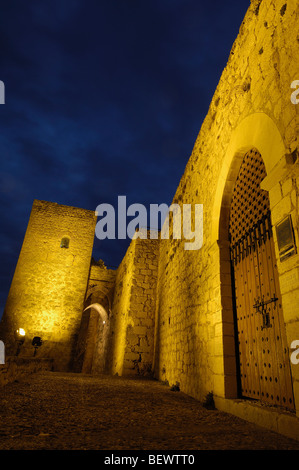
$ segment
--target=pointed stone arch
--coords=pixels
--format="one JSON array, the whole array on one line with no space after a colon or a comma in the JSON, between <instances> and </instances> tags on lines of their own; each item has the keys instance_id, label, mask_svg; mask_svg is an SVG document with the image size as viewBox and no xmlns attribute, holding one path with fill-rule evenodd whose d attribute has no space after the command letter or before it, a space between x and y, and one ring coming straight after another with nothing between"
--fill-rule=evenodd
<instances>
[{"instance_id":1,"label":"pointed stone arch","mask_svg":"<svg viewBox=\"0 0 299 470\"><path fill-rule=\"evenodd\" d=\"M217 184L212 214L212 221L211 246L218 259L220 278L220 290L222 314L223 348L223 371L224 375L223 394L224 398L238 398L238 384L235 339L236 335L233 308L233 295L230 258L229 231L229 219L230 207L234 186L245 154L253 148L257 149L262 156L268 176L285 157L287 152L279 130L271 118L264 113L254 113L243 120L232 133L223 161Z\"/></svg>"},{"instance_id":2,"label":"pointed stone arch","mask_svg":"<svg viewBox=\"0 0 299 470\"><path fill-rule=\"evenodd\" d=\"M85 308L83 312L78 341L75 364L75 371L90 374L102 373L105 369L106 361L107 348L109 325L109 316L106 309L100 303L92 303Z\"/></svg>"},{"instance_id":3,"label":"pointed stone arch","mask_svg":"<svg viewBox=\"0 0 299 470\"><path fill-rule=\"evenodd\" d=\"M223 226L227 222L226 217L232 194L233 189L243 157L250 149L255 148L259 151L263 158L268 176L277 164L286 156L287 152L280 132L276 125L270 117L264 113L255 113L246 117L237 127L233 132L226 151L219 176L214 202L212 225L212 244L225 238L223 231Z\"/></svg>"},{"instance_id":4,"label":"pointed stone arch","mask_svg":"<svg viewBox=\"0 0 299 470\"><path fill-rule=\"evenodd\" d=\"M88 311L86 310L91 309L93 308L96 312L97 311L100 316L102 320L102 321L106 323L108 319L108 315L106 310L103 306L98 303L93 303L85 308L84 311Z\"/></svg>"}]
</instances>

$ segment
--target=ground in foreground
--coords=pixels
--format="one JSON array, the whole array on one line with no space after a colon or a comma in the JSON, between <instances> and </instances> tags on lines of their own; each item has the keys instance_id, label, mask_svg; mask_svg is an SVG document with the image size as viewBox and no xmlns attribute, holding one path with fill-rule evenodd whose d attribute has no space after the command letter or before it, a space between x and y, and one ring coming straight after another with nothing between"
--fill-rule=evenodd
<instances>
[{"instance_id":1,"label":"ground in foreground","mask_svg":"<svg viewBox=\"0 0 299 470\"><path fill-rule=\"evenodd\" d=\"M0 450L157 450L161 451L170 450L299 450L299 442L290 439L223 412L207 409L196 400L178 391L173 391L164 384L153 380L103 376L98 377L86 375L47 372L34 374L0 388Z\"/></svg>"}]
</instances>

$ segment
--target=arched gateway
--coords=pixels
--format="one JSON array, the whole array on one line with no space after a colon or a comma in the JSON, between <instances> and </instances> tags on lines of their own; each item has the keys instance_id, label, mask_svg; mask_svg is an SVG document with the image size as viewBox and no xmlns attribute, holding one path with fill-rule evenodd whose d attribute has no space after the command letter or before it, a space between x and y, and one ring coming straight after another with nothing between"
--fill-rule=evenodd
<instances>
[{"instance_id":1,"label":"arched gateway","mask_svg":"<svg viewBox=\"0 0 299 470\"><path fill-rule=\"evenodd\" d=\"M290 409L294 409L294 404L289 357L284 321L274 246L268 193L260 188L260 183L266 176L266 169L261 155L255 148L245 154L234 186L229 213L229 234L232 269L233 274L232 280L235 302L235 307L237 338L237 357L240 374L240 390L242 396L253 398Z\"/></svg>"}]
</instances>

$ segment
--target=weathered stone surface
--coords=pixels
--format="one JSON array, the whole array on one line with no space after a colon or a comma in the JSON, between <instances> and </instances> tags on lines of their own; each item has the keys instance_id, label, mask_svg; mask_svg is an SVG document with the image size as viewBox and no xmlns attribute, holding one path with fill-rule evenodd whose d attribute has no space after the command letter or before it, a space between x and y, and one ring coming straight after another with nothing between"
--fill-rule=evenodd
<instances>
[{"instance_id":1,"label":"weathered stone surface","mask_svg":"<svg viewBox=\"0 0 299 470\"><path fill-rule=\"evenodd\" d=\"M0 450L7 450L156 450L160 451L209 450L299 450L299 442L291 439L218 410L205 408L203 404L178 391L171 391L171 387L150 379L138 379L105 376L97 377L81 374L39 373L0 388L0 411L1 415L0 430Z\"/></svg>"},{"instance_id":2,"label":"weathered stone surface","mask_svg":"<svg viewBox=\"0 0 299 470\"><path fill-rule=\"evenodd\" d=\"M159 240L151 239L138 239L133 239L122 262L117 270L111 320L110 339L110 352L109 371L114 374L137 374L148 375L151 371L153 359L154 343L154 330L156 295L156 287L158 268ZM144 340L146 340L146 349Z\"/></svg>"},{"instance_id":3,"label":"weathered stone surface","mask_svg":"<svg viewBox=\"0 0 299 470\"><path fill-rule=\"evenodd\" d=\"M54 358L57 365L62 368L71 361L81 323L81 328L85 367L94 372L102 370L104 363L110 373L121 375L132 374L147 375L153 372L156 378L174 384L179 383L182 391L201 400L211 391L218 400L238 397L233 306L228 225L233 188L245 153L251 149L257 149L264 161L267 174L261 185L269 194L276 258L281 287L283 313L288 345L298 339L299 259L299 189L298 106L291 102L291 83L299 78L299 41L298 31L299 9L297 0L254 0L249 7L216 90L173 200L177 204L203 204L203 246L198 250L185 250L185 240L169 239L153 240L133 239L119 268L113 274L90 262L95 222L94 213L40 201L35 202L1 326L0 338L6 339L3 333L23 326L30 336L40 335L46 340L41 352ZM280 261L275 226L288 214L292 219L297 253L284 261ZM98 302L106 310L108 322L105 327L93 311L85 318L81 311L92 302ZM290 364L296 409L299 417L299 366ZM64 237L71 239L69 249L60 248L57 243ZM15 344L10 336L6 346ZM28 354L27 343L22 351Z\"/></svg>"},{"instance_id":4,"label":"weathered stone surface","mask_svg":"<svg viewBox=\"0 0 299 470\"><path fill-rule=\"evenodd\" d=\"M257 148L263 157L266 166L273 225L291 213L296 240L299 247L298 227L299 215L298 159L292 161L290 155L294 152L298 156L297 125L299 106L291 103L291 83L299 77L298 57L299 49L297 24L299 15L298 1L270 1L252 2L245 17L218 85L172 203L187 204L203 203L204 216L203 220L204 240L203 247L197 251L185 251L183 240L161 240L160 245L156 322L157 337L155 353L155 374L159 379L174 382L179 381L182 391L201 399L211 390L221 397L237 397L236 369L231 367L234 358L233 345L235 340L233 330L224 329L224 323L233 325L232 292L229 263L228 217L232 192L242 159L248 149ZM282 298L289 345L294 340L298 318L299 281L292 285L292 291L284 292ZM294 279L293 273L298 267L298 255L282 263L277 261L279 273L287 272ZM292 367L293 381L299 381L299 368ZM219 361L223 363L223 369L219 368ZM296 400L299 409L299 395Z\"/></svg>"},{"instance_id":5,"label":"weathered stone surface","mask_svg":"<svg viewBox=\"0 0 299 470\"><path fill-rule=\"evenodd\" d=\"M34 350L31 343L34 336L40 336L44 342L39 351L39 355L55 359L55 367L59 370L66 370L70 365L80 325L94 239L94 232L96 219L93 211L64 206L49 202L35 200L33 205L26 233L12 282L0 327L0 337L4 340L7 354L12 355L16 353L16 344L13 332L21 327L27 332L25 342L20 351L21 356L32 356ZM61 240L66 237L70 240L68 248L61 247Z\"/></svg>"}]
</instances>

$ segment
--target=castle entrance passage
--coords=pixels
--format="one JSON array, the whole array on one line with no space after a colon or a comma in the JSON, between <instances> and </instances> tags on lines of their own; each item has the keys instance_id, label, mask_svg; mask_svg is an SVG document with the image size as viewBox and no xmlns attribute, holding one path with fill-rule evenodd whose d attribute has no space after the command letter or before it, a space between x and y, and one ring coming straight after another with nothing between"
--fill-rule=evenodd
<instances>
[{"instance_id":1,"label":"castle entrance passage","mask_svg":"<svg viewBox=\"0 0 299 470\"><path fill-rule=\"evenodd\" d=\"M229 226L230 246L235 296L235 307L241 391L242 396L256 399L292 410L294 409L294 403L289 358L289 352L286 338L278 276L271 223L268 193L260 188L260 183L267 176L263 160L258 151L252 149L244 157L234 188L231 204Z\"/></svg>"}]
</instances>

